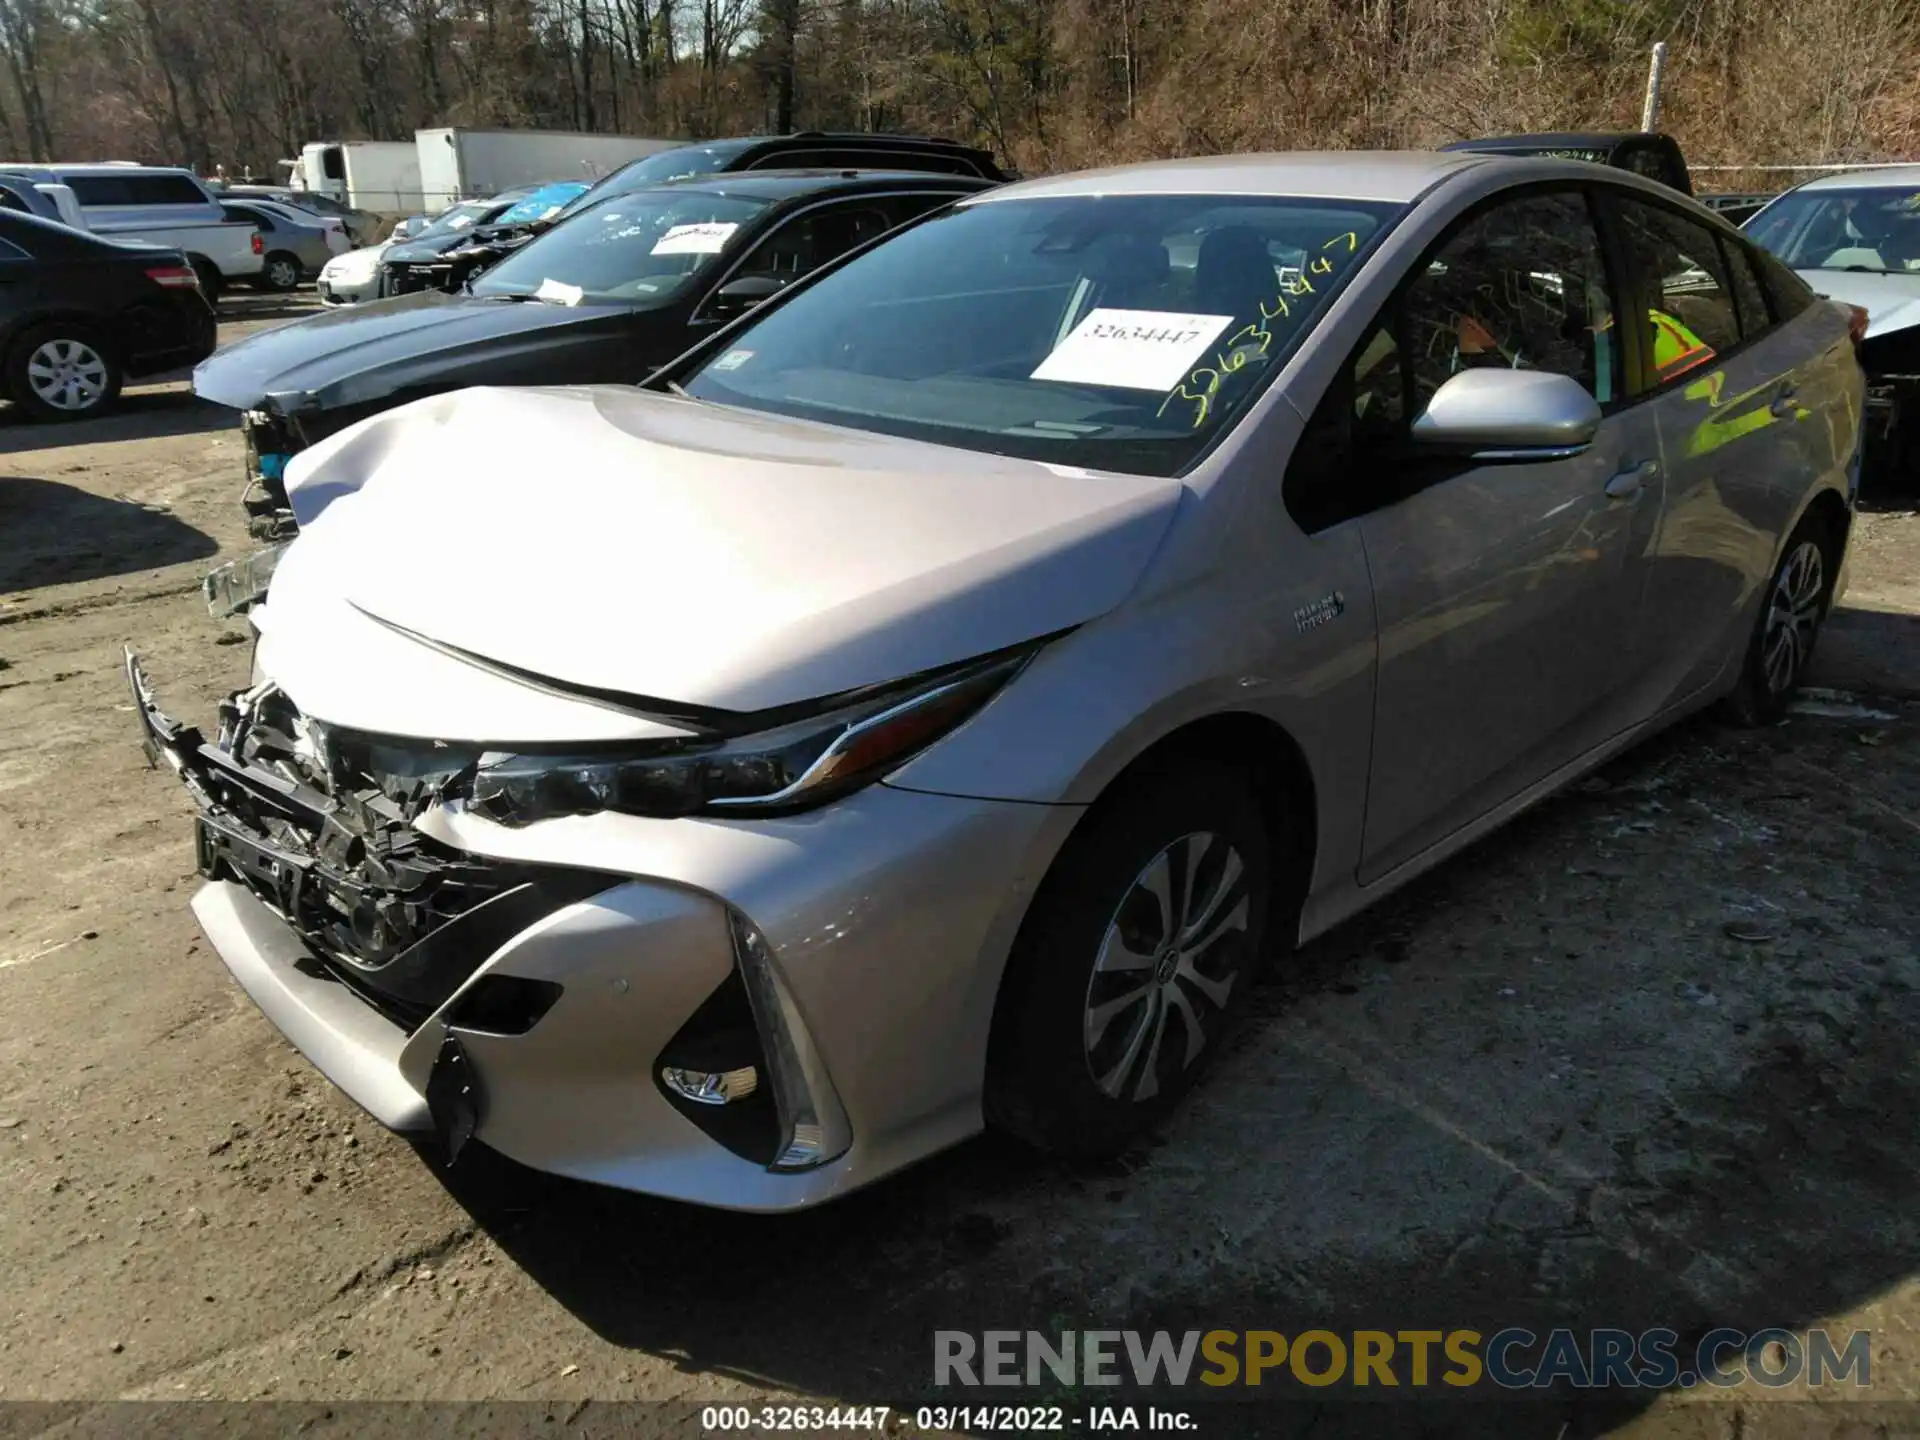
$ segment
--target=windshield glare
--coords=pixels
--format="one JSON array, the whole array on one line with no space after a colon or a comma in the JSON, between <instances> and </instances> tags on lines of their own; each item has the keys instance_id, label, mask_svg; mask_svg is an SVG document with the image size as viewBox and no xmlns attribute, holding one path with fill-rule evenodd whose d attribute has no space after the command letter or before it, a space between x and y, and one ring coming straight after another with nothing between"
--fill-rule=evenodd
<instances>
[{"instance_id":1,"label":"windshield glare","mask_svg":"<svg viewBox=\"0 0 1920 1440\"><path fill-rule=\"evenodd\" d=\"M1158 195L989 201L966 206L907 230L802 291L752 325L685 383L696 398L975 449L1140 474L1173 475L1190 464L1307 332L1396 207L1358 202L1243 197Z\"/></svg>"},{"instance_id":2,"label":"windshield glare","mask_svg":"<svg viewBox=\"0 0 1920 1440\"><path fill-rule=\"evenodd\" d=\"M586 211L570 217L511 254L472 283L472 293L576 304L585 301L665 302L728 250L738 230L767 205L762 200L692 191L649 191L612 197Z\"/></svg>"},{"instance_id":3,"label":"windshield glare","mask_svg":"<svg viewBox=\"0 0 1920 1440\"><path fill-rule=\"evenodd\" d=\"M443 212L410 238L424 239L465 230L477 223L494 207L494 202L486 200L474 200L459 203Z\"/></svg>"},{"instance_id":4,"label":"windshield glare","mask_svg":"<svg viewBox=\"0 0 1920 1440\"><path fill-rule=\"evenodd\" d=\"M1908 187L1862 187L1800 191L1781 197L1749 222L1745 233L1792 268L1898 273L1920 272L1920 192Z\"/></svg>"}]
</instances>

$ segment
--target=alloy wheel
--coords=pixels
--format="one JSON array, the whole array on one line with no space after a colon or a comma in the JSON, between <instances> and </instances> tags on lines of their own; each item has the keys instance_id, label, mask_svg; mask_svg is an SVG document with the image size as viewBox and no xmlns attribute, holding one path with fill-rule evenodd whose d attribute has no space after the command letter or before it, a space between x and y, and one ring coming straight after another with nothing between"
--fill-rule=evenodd
<instances>
[{"instance_id":1,"label":"alloy wheel","mask_svg":"<svg viewBox=\"0 0 1920 1440\"><path fill-rule=\"evenodd\" d=\"M299 282L299 272L293 262L283 259L276 259L269 262L268 269L268 279L273 288L280 290L290 290L296 288Z\"/></svg>"},{"instance_id":2,"label":"alloy wheel","mask_svg":"<svg viewBox=\"0 0 1920 1440\"><path fill-rule=\"evenodd\" d=\"M44 343L34 350L28 360L26 370L28 382L37 398L51 408L76 413L90 409L100 403L108 389L108 370L104 358L86 342L70 339L54 339Z\"/></svg>"},{"instance_id":3,"label":"alloy wheel","mask_svg":"<svg viewBox=\"0 0 1920 1440\"><path fill-rule=\"evenodd\" d=\"M1146 1102L1160 1094L1163 1068L1174 1054L1176 1072L1195 1063L1211 1039L1247 958L1250 903L1247 868L1237 849L1216 834L1194 831L1165 846L1134 878L1108 925L1089 981L1082 1024L1087 1067L1098 1088L1110 1098Z\"/></svg>"},{"instance_id":4,"label":"alloy wheel","mask_svg":"<svg viewBox=\"0 0 1920 1440\"><path fill-rule=\"evenodd\" d=\"M1765 682L1771 695L1782 695L1796 682L1810 654L1819 622L1825 590L1824 559L1819 545L1812 540L1801 540L1786 559L1775 580L1762 639L1762 663Z\"/></svg>"}]
</instances>

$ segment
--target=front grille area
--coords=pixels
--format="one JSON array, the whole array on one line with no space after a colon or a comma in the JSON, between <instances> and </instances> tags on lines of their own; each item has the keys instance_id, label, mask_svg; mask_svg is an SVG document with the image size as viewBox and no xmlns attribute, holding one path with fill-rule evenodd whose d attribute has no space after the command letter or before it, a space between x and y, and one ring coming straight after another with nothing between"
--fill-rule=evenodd
<instances>
[{"instance_id":1,"label":"front grille area","mask_svg":"<svg viewBox=\"0 0 1920 1440\"><path fill-rule=\"evenodd\" d=\"M423 266L389 265L386 269L383 293L389 297L442 288L449 266Z\"/></svg>"},{"instance_id":2,"label":"front grille area","mask_svg":"<svg viewBox=\"0 0 1920 1440\"><path fill-rule=\"evenodd\" d=\"M237 695L222 706L220 742L198 747L197 794L202 800L198 842L200 869L210 877L243 884L282 916L332 972L390 1018L411 1030L437 1009L505 942L551 912L619 883L619 878L601 873L508 863L452 849L416 831L411 822L472 765L472 753L428 742L402 741L328 729L307 721L283 694L269 686Z\"/></svg>"}]
</instances>

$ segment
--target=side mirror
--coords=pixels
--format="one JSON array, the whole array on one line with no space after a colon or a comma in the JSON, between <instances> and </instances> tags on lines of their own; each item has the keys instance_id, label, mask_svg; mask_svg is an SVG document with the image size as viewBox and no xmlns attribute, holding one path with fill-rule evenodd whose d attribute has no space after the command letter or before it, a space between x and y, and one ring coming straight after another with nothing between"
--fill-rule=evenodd
<instances>
[{"instance_id":1,"label":"side mirror","mask_svg":"<svg viewBox=\"0 0 1920 1440\"><path fill-rule=\"evenodd\" d=\"M1490 368L1463 371L1443 383L1411 426L1410 437L1419 447L1463 451L1480 460L1531 460L1563 458L1580 453L1591 444L1603 416L1597 403L1584 387L1565 375L1544 371Z\"/></svg>"},{"instance_id":2,"label":"side mirror","mask_svg":"<svg viewBox=\"0 0 1920 1440\"><path fill-rule=\"evenodd\" d=\"M708 309L715 318L731 319L762 303L783 289L788 282L785 278L767 274L740 276L716 290Z\"/></svg>"}]
</instances>

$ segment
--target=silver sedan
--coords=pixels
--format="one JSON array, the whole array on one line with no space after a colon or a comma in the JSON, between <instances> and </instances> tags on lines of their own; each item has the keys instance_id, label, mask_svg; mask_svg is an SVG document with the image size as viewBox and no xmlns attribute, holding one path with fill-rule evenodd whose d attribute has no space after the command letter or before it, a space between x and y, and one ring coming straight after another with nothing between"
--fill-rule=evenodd
<instances>
[{"instance_id":1,"label":"silver sedan","mask_svg":"<svg viewBox=\"0 0 1920 1440\"><path fill-rule=\"evenodd\" d=\"M1850 338L1860 325L1703 209L1650 181L1577 163L1448 153L1202 159L1043 179L984 193L798 282L640 388L487 389L427 398L345 429L291 462L286 486L301 526L258 610L256 670L210 739L169 719L129 657L150 750L182 778L197 807L200 923L241 985L317 1067L385 1124L438 1132L450 1156L475 1140L540 1169L713 1205L777 1211L830 1199L990 1126L1067 1156L1116 1151L1164 1121L1218 1052L1262 965L1355 913L1618 751L1709 703L1748 723L1780 714L1842 584L1864 388ZM759 274L719 224L661 242Z\"/></svg>"}]
</instances>

